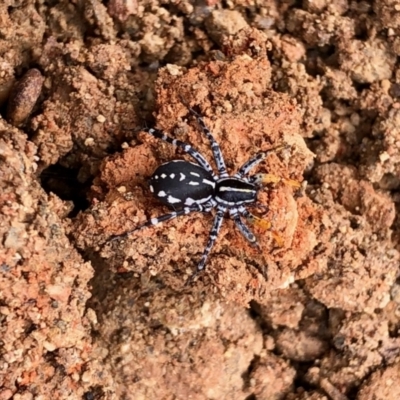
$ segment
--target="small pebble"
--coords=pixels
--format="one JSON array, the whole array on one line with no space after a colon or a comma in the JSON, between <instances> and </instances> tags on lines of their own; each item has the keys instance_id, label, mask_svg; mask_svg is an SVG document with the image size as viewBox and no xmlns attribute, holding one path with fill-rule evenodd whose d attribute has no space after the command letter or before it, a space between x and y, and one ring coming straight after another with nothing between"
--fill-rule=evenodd
<instances>
[{"instance_id":1,"label":"small pebble","mask_svg":"<svg viewBox=\"0 0 400 400\"><path fill-rule=\"evenodd\" d=\"M98 119L96 120L100 123L104 123L106 120L106 119L103 115L99 114L96 119Z\"/></svg>"},{"instance_id":2,"label":"small pebble","mask_svg":"<svg viewBox=\"0 0 400 400\"><path fill-rule=\"evenodd\" d=\"M44 78L38 69L30 69L25 74L14 86L12 90L8 101L7 114L6 114L8 122L16 126L22 125L30 115L40 95L43 86Z\"/></svg>"}]
</instances>

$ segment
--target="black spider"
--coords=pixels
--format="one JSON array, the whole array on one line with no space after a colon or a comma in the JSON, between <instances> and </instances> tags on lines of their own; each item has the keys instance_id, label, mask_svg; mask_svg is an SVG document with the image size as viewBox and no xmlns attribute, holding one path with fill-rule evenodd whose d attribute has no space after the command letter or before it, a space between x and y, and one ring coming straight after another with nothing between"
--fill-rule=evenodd
<instances>
[{"instance_id":1,"label":"black spider","mask_svg":"<svg viewBox=\"0 0 400 400\"><path fill-rule=\"evenodd\" d=\"M270 182L276 182L281 179L271 181L271 175L265 174L259 174L248 176L249 171L263 160L272 152L291 147L285 145L277 147L267 151L258 153L247 161L233 177L228 175L225 164L219 145L214 138L201 117L197 112L190 108L190 112L196 117L205 135L209 139L218 171L218 175L214 173L210 165L202 155L188 144L165 135L159 130L152 128L145 129L146 132L157 138L179 147L191 156L197 163L190 162L183 160L173 160L159 166L150 178L150 190L156 198L168 206L173 207L175 211L156 218L152 218L137 228L118 236L114 236L111 240L117 240L145 227L152 226L192 212L209 212L216 207L216 213L208 241L194 276L205 268L207 258L217 238L226 210L244 237L253 245L257 245L256 237L242 221L241 216L254 221L261 221L245 209L245 205L255 202L258 191L261 187L261 183ZM269 226L268 222L262 221L261 226Z\"/></svg>"}]
</instances>

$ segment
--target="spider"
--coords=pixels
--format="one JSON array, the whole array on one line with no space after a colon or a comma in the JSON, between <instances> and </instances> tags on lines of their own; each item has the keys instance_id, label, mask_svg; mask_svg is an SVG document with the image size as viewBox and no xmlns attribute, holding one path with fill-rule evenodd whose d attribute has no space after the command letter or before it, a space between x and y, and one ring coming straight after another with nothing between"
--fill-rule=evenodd
<instances>
[{"instance_id":1,"label":"spider","mask_svg":"<svg viewBox=\"0 0 400 400\"><path fill-rule=\"evenodd\" d=\"M209 212L213 209L217 209L205 249L195 272L189 280L205 269L207 259L220 231L224 216L227 211L241 233L252 245L258 246L255 236L240 218L243 217L266 229L270 229L270 223L251 214L244 206L256 202L257 193L262 184L281 181L298 186L296 181L282 179L269 174L262 174L248 175L249 171L267 157L270 153L292 147L288 145L282 145L263 152L257 153L241 166L236 174L230 176L227 171L224 159L219 146L200 114L188 106L190 111L196 118L203 132L208 139L210 143L218 173L216 175L206 159L190 145L179 140L170 138L161 131L154 128L146 128L144 131L156 138L181 148L194 159L196 163L180 160L173 160L160 165L154 172L149 181L149 189L157 199L174 210L167 214L149 220L140 226L123 234L112 237L111 241L125 237L138 230L164 222L180 216L195 212Z\"/></svg>"}]
</instances>

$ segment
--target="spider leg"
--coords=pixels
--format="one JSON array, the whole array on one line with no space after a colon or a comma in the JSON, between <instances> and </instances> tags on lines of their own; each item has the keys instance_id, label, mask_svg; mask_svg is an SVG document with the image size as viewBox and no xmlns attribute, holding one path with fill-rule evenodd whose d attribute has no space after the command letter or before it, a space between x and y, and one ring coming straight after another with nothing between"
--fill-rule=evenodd
<instances>
[{"instance_id":1,"label":"spider leg","mask_svg":"<svg viewBox=\"0 0 400 400\"><path fill-rule=\"evenodd\" d=\"M272 236L278 245L279 247L283 247L284 243L284 240L281 235L277 232L273 230L270 229L272 225L270 221L260 218L252 214L248 211L242 206L240 207L239 208L239 213L244 217L251 223L265 230L266 230L270 231Z\"/></svg>"},{"instance_id":2,"label":"spider leg","mask_svg":"<svg viewBox=\"0 0 400 400\"><path fill-rule=\"evenodd\" d=\"M192 212L209 212L213 206L206 204L204 205L199 204L195 204L189 207L185 207L179 210L150 219L143 224L136 228L128 231L120 235L116 235L111 237L108 241L114 241L120 239L126 238L127 237L134 232L142 229L148 227L156 225L162 222L168 221L177 217L188 214Z\"/></svg>"},{"instance_id":3,"label":"spider leg","mask_svg":"<svg viewBox=\"0 0 400 400\"><path fill-rule=\"evenodd\" d=\"M267 212L269 209L269 207L265 204L264 204L258 201L251 203L246 205L247 208L259 209L265 211L263 212Z\"/></svg>"},{"instance_id":4,"label":"spider leg","mask_svg":"<svg viewBox=\"0 0 400 400\"><path fill-rule=\"evenodd\" d=\"M146 128L143 130L156 138L165 141L182 149L187 153L194 159L196 160L198 164L211 174L215 180L217 179L210 165L206 159L197 151L190 145L181 141L177 139L173 139L166 135L161 131L157 129L151 128Z\"/></svg>"},{"instance_id":5,"label":"spider leg","mask_svg":"<svg viewBox=\"0 0 400 400\"><path fill-rule=\"evenodd\" d=\"M301 188L301 183L295 180L282 178L272 174L265 174L259 173L261 174L256 174L250 177L249 176L249 181L256 184L262 184L277 183L282 182L287 185L297 188Z\"/></svg>"},{"instance_id":6,"label":"spider leg","mask_svg":"<svg viewBox=\"0 0 400 400\"><path fill-rule=\"evenodd\" d=\"M271 227L271 222L267 220L258 217L249 212L247 209L242 206L238 208L238 210L240 214L244 217L251 223L265 230L269 230Z\"/></svg>"},{"instance_id":7,"label":"spider leg","mask_svg":"<svg viewBox=\"0 0 400 400\"><path fill-rule=\"evenodd\" d=\"M206 125L201 115L192 108L188 107L189 111L195 116L203 132L209 140L213 154L216 164L220 177L224 178L229 176L227 172L226 167L222 153L219 145Z\"/></svg>"},{"instance_id":8,"label":"spider leg","mask_svg":"<svg viewBox=\"0 0 400 400\"><path fill-rule=\"evenodd\" d=\"M224 215L226 211L226 207L219 206L212 226L207 244L200 261L197 266L197 269L187 281L185 286L192 282L195 277L203 270L204 270L208 256L217 238L223 221Z\"/></svg>"},{"instance_id":9,"label":"spider leg","mask_svg":"<svg viewBox=\"0 0 400 400\"><path fill-rule=\"evenodd\" d=\"M235 208L229 210L230 217L232 218L240 232L251 244L257 246L255 247L259 247L255 236L250 230L243 222L240 217L241 211L241 209ZM243 207L244 211L248 211L244 209Z\"/></svg>"},{"instance_id":10,"label":"spider leg","mask_svg":"<svg viewBox=\"0 0 400 400\"><path fill-rule=\"evenodd\" d=\"M248 174L248 172L262 161L270 154L273 152L279 151L279 150L288 148L292 147L289 145L281 145L266 151L257 153L257 154L244 163L235 175L235 177L242 179L244 175Z\"/></svg>"}]
</instances>

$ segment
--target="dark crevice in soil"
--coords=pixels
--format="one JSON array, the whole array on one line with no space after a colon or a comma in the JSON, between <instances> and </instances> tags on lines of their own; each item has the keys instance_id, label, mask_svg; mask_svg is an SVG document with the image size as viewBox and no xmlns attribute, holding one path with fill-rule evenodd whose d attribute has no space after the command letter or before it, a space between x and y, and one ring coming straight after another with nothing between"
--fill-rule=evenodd
<instances>
[{"instance_id":1,"label":"dark crevice in soil","mask_svg":"<svg viewBox=\"0 0 400 400\"><path fill-rule=\"evenodd\" d=\"M86 196L86 193L90 186L91 182L81 183L78 179L79 170L67 168L59 164L55 164L48 167L42 172L39 178L43 188L47 193L51 192L55 194L61 199L65 201L72 201L74 205L73 209L67 216L71 218L77 215L79 211L84 211L90 206Z\"/></svg>"}]
</instances>

